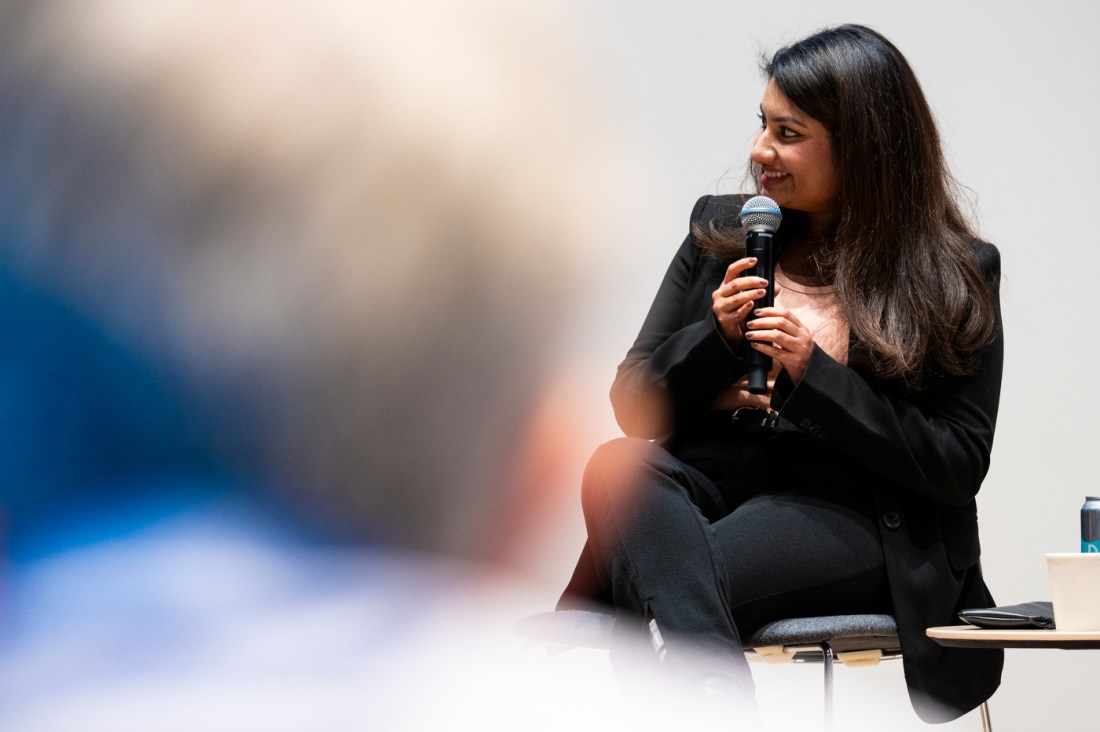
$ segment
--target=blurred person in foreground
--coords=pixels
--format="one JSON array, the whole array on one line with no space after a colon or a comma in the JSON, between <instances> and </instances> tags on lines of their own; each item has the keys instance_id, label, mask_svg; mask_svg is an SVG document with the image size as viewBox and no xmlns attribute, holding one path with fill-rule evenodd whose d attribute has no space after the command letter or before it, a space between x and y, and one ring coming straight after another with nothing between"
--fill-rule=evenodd
<instances>
[{"instance_id":1,"label":"blurred person in foreground","mask_svg":"<svg viewBox=\"0 0 1100 732\"><path fill-rule=\"evenodd\" d=\"M475 721L480 728L533 728L555 718L524 704L493 640L508 629L512 584L494 571L554 475L565 435L543 409L572 277L606 234L594 212L606 150L538 15L495 2L249 2L106 0L0 5L0 295L2 299L0 497L5 536L0 629L0 727L7 729L433 729Z\"/></svg>"}]
</instances>

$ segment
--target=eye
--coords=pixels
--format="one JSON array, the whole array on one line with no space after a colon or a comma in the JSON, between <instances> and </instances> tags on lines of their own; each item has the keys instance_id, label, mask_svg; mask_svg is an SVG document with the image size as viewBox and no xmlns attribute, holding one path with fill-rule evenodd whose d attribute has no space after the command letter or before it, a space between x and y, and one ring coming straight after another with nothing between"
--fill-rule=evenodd
<instances>
[{"instance_id":1,"label":"eye","mask_svg":"<svg viewBox=\"0 0 1100 732\"><path fill-rule=\"evenodd\" d=\"M760 122L761 129L766 129L766 119L763 113L758 113L757 116Z\"/></svg>"},{"instance_id":2,"label":"eye","mask_svg":"<svg viewBox=\"0 0 1100 732\"><path fill-rule=\"evenodd\" d=\"M794 130L786 126L780 126L779 131L780 137L788 139L792 139L800 136L800 134Z\"/></svg>"}]
</instances>

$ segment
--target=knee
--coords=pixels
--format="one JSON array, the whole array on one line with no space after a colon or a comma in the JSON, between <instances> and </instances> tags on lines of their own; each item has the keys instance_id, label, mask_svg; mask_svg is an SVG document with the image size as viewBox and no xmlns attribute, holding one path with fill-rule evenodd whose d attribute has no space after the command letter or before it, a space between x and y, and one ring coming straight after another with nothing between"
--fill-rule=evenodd
<instances>
[{"instance_id":1,"label":"knee","mask_svg":"<svg viewBox=\"0 0 1100 732\"><path fill-rule=\"evenodd\" d=\"M643 475L660 463L663 449L647 440L639 438L623 437L605 443L598 447L587 464L582 482L582 505L587 509L620 502L644 484Z\"/></svg>"}]
</instances>

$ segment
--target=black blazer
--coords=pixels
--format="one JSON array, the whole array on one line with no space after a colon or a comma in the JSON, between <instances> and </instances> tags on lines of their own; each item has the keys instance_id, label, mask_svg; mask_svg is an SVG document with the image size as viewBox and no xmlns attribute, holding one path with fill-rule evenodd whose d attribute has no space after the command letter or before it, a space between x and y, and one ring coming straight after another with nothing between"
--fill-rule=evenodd
<instances>
[{"instance_id":1,"label":"black blazer","mask_svg":"<svg viewBox=\"0 0 1100 732\"><path fill-rule=\"evenodd\" d=\"M912 703L922 719L931 722L949 721L986 701L999 685L1003 652L942 648L925 636L926 627L953 624L960 609L994 604L981 575L975 497L988 469L999 400L1003 355L1003 339L999 313L995 340L982 351L980 369L974 376L937 379L915 393L896 383L883 383L854 366L842 365L816 346L804 376L796 387L783 371L774 387L770 405L780 414L779 429L804 431L842 457L851 468L850 483L873 494L904 658L905 673ZM717 392L745 374L745 360L721 337L711 310L711 292L719 285L730 262L703 253L690 233L672 261L637 340L620 366L611 393L617 419L628 436L665 438L670 425L686 424L707 410ZM740 196L704 196L693 209L691 223L736 216L744 199ZM1000 259L995 246L975 241L974 254L995 296L999 287Z\"/></svg>"}]
</instances>

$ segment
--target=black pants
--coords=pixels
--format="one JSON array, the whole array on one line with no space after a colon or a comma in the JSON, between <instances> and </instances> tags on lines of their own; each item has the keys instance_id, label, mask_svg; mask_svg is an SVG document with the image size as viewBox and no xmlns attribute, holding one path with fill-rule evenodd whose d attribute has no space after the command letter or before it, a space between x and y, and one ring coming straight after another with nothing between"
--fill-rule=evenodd
<instances>
[{"instance_id":1,"label":"black pants","mask_svg":"<svg viewBox=\"0 0 1100 732\"><path fill-rule=\"evenodd\" d=\"M645 633L649 618L657 622L673 664L681 649L690 649L694 664L702 648L714 667L692 665L695 672L734 676L751 694L752 684L739 639L739 628L749 631L770 620L786 617L890 611L889 592L877 527L869 497L860 489L845 486L844 467L799 433L779 433L727 424L724 429L709 429L670 451L643 439L623 438L602 445L591 458L583 479L582 502L589 538L581 561L559 607L596 599L613 606L619 617L615 633Z\"/></svg>"}]
</instances>

